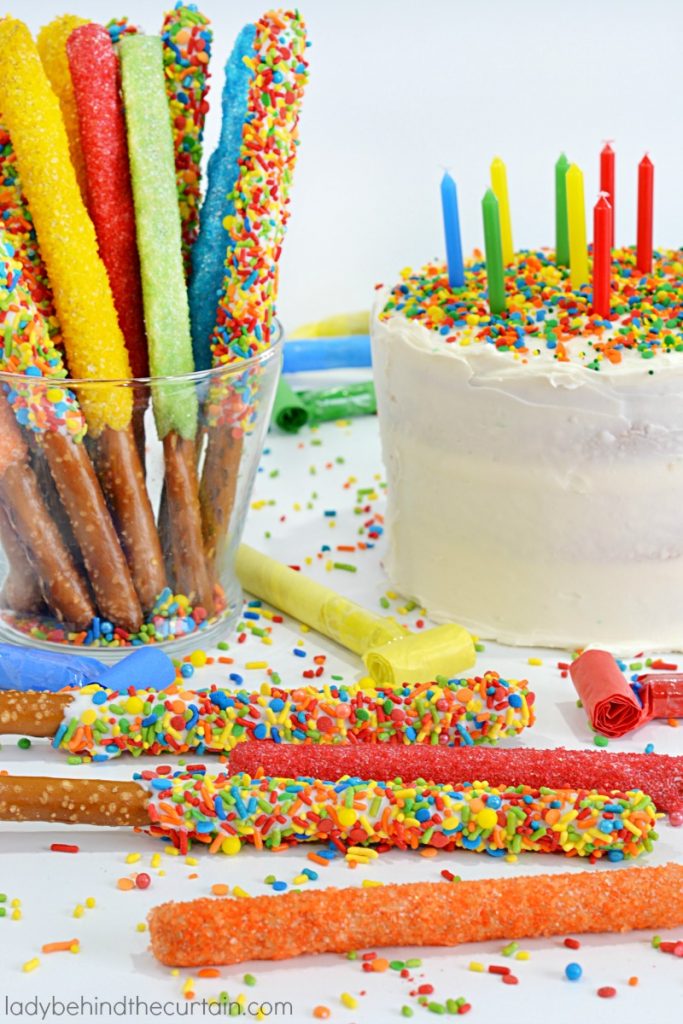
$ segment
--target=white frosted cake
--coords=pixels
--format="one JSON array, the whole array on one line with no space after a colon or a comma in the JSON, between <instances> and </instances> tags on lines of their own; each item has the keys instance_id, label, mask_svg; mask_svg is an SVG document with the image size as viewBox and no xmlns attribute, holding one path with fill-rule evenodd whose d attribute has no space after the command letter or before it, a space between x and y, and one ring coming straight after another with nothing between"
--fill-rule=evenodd
<instances>
[{"instance_id":1,"label":"white frosted cake","mask_svg":"<svg viewBox=\"0 0 683 1024\"><path fill-rule=\"evenodd\" d=\"M546 252L521 253L508 279L507 312L498 318L488 313L484 264L475 262L467 271L465 290L451 291L444 264L430 264L417 273L405 271L398 286L380 289L372 319L373 360L383 449L388 481L388 574L398 591L421 602L436 620L456 620L481 637L519 644L569 647L594 643L618 650L683 648L683 252L656 252L652 276L639 275L632 249L614 253L613 320L607 322L592 313L590 286L573 293L567 275Z\"/></svg>"}]
</instances>

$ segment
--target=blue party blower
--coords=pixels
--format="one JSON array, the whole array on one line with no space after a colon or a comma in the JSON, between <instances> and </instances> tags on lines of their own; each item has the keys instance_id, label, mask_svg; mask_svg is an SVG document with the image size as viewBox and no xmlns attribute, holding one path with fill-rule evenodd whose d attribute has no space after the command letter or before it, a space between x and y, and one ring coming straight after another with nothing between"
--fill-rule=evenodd
<instances>
[{"instance_id":1,"label":"blue party blower","mask_svg":"<svg viewBox=\"0 0 683 1024\"><path fill-rule=\"evenodd\" d=\"M300 340L296 339L286 341L284 347L283 373L292 373L345 368L368 367L372 366L370 339L368 334L353 335Z\"/></svg>"},{"instance_id":2,"label":"blue party blower","mask_svg":"<svg viewBox=\"0 0 683 1024\"><path fill-rule=\"evenodd\" d=\"M175 667L169 656L157 647L144 647L138 648L114 665L108 666L91 657L64 653L40 651L7 644L0 644L0 690L56 692L66 687L79 687L96 682L112 690L124 692L132 685L141 685L148 689L164 689L173 683L176 677Z\"/></svg>"}]
</instances>

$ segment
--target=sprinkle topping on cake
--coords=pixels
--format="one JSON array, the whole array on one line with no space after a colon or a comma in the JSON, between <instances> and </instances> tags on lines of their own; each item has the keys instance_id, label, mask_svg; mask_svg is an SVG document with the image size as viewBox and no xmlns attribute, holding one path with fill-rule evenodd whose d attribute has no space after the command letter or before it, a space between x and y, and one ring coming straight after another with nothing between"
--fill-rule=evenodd
<instances>
[{"instance_id":1,"label":"sprinkle topping on cake","mask_svg":"<svg viewBox=\"0 0 683 1024\"><path fill-rule=\"evenodd\" d=\"M505 274L507 309L502 315L490 315L487 298L485 261L477 250L465 273L465 287L458 290L449 288L446 263L436 261L426 265L419 271L403 270L402 279L392 290L379 318L386 321L397 313L439 334L445 343L460 346L486 344L524 364L538 357L579 364L598 372L608 363L613 367L634 356L648 360L661 353L683 352L683 250L659 250L654 253L652 274L642 275L636 268L635 248L614 249L612 267L613 293L611 318L606 319L593 313L591 284L572 290L568 269L557 266L553 250L525 250L515 255L514 263Z\"/></svg>"}]
</instances>

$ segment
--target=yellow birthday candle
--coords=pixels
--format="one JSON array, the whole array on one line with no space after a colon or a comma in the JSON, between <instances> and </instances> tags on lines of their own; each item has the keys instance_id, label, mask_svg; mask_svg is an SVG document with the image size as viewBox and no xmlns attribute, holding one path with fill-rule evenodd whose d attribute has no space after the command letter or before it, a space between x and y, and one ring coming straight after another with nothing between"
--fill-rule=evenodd
<instances>
[{"instance_id":1,"label":"yellow birthday candle","mask_svg":"<svg viewBox=\"0 0 683 1024\"><path fill-rule=\"evenodd\" d=\"M68 139L70 156L82 195L85 195L85 168L81 149L78 117L76 104L66 51L66 41L75 28L88 23L87 19L68 14L57 17L40 31L37 42L41 60L50 83L59 101L62 116Z\"/></svg>"},{"instance_id":2,"label":"yellow birthday candle","mask_svg":"<svg viewBox=\"0 0 683 1024\"><path fill-rule=\"evenodd\" d=\"M40 247L54 292L56 308L63 333L71 375L79 378L122 379L130 376L130 367L105 268L99 256L94 228L85 208L70 158L67 137L58 102L47 79L36 45L25 23L9 17L0 20L0 106L15 149L17 166L38 236ZM81 399L91 433L97 437L106 425L118 430L129 424L132 411L132 391L101 387Z\"/></svg>"},{"instance_id":3,"label":"yellow birthday candle","mask_svg":"<svg viewBox=\"0 0 683 1024\"><path fill-rule=\"evenodd\" d=\"M490 172L492 189L498 201L500 222L503 263L507 265L512 264L514 253L506 166L501 158L497 157L492 161Z\"/></svg>"},{"instance_id":4,"label":"yellow birthday candle","mask_svg":"<svg viewBox=\"0 0 683 1024\"><path fill-rule=\"evenodd\" d=\"M578 289L589 280L587 246L583 174L577 165L572 164L567 171L566 176L567 207L569 246L570 279L573 288Z\"/></svg>"}]
</instances>

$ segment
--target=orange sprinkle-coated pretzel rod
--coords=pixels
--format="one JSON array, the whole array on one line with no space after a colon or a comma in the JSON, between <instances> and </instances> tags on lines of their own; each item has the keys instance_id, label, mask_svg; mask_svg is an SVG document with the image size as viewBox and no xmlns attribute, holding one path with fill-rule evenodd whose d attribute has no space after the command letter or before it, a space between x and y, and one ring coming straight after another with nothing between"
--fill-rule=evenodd
<instances>
[{"instance_id":1,"label":"orange sprinkle-coated pretzel rod","mask_svg":"<svg viewBox=\"0 0 683 1024\"><path fill-rule=\"evenodd\" d=\"M148 916L153 955L165 965L179 967L234 964L250 960L279 960L312 953L341 953L356 949L392 946L454 946L462 943L529 938L570 933L621 932L639 929L659 929L683 925L683 866L671 863L661 867L574 873L448 883L415 883L258 896L247 900L200 899L182 903L167 902L153 909Z\"/></svg>"}]
</instances>

